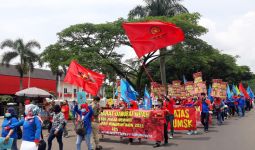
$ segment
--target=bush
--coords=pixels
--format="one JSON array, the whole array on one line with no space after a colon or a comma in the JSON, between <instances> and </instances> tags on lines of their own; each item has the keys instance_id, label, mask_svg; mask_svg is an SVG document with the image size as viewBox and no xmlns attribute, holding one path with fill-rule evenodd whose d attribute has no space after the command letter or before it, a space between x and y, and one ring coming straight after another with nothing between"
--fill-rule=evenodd
<instances>
[{"instance_id":1,"label":"bush","mask_svg":"<svg viewBox=\"0 0 255 150\"><path fill-rule=\"evenodd\" d=\"M7 102L5 103L13 102L13 97L8 95L4 95L0 96L0 103Z\"/></svg>"}]
</instances>

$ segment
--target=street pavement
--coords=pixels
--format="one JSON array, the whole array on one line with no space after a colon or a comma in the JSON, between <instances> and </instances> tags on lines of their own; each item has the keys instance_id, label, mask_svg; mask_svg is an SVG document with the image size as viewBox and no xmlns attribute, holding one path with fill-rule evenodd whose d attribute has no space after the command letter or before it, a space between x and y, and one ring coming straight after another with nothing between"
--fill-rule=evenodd
<instances>
[{"instance_id":1,"label":"street pavement","mask_svg":"<svg viewBox=\"0 0 255 150\"><path fill-rule=\"evenodd\" d=\"M211 126L208 133L204 133L202 127L199 127L198 130L199 133L196 135L186 135L186 131L178 132L174 135L174 139L169 139L169 144L165 146L162 146L158 148L153 148L154 142L143 140L142 139L142 143L138 143L136 139L132 145L128 145L128 138L121 141L119 137L108 136L104 136L104 139L101 139L101 144L104 150L151 150L149 149L166 150L170 149L173 150L253 150L255 146L255 113L253 109L252 111L248 112L244 118L233 117L225 121L223 125L220 126L216 125ZM64 150L76 150L75 146L76 136L72 129L73 127L70 122L68 125L70 132L69 130L70 138L63 138ZM53 150L58 150L58 145L55 138L53 144ZM82 149L87 150L87 148L84 141L82 144ZM48 132L44 131L45 137L47 141L47 133ZM20 140L18 143L20 144Z\"/></svg>"}]
</instances>

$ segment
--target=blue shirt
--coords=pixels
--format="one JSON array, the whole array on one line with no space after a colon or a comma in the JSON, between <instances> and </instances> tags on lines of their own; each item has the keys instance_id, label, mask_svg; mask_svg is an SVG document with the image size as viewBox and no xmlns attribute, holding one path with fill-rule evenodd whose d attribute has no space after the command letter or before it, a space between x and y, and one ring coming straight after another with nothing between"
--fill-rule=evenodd
<instances>
[{"instance_id":1,"label":"blue shirt","mask_svg":"<svg viewBox=\"0 0 255 150\"><path fill-rule=\"evenodd\" d=\"M86 113L87 112L83 113L79 110L77 104L74 109L76 113L78 113L81 119L83 115L84 119L84 126L86 130L87 135L88 134L91 134L92 129L91 125L91 121L93 114L93 110L91 106L87 107L89 108L89 111Z\"/></svg>"},{"instance_id":2,"label":"blue shirt","mask_svg":"<svg viewBox=\"0 0 255 150\"><path fill-rule=\"evenodd\" d=\"M209 107L207 103L205 102L207 101L202 101L202 112L204 113L208 113L209 111Z\"/></svg>"},{"instance_id":3,"label":"blue shirt","mask_svg":"<svg viewBox=\"0 0 255 150\"><path fill-rule=\"evenodd\" d=\"M16 117L12 117L10 118L6 118L3 120L2 127L2 132L1 136L4 137L5 137L9 134L10 130L5 130L4 128L8 126L12 126L10 125L14 124L18 122L18 119ZM14 128L13 134L9 137L12 138L17 139L18 135L17 134L17 128Z\"/></svg>"},{"instance_id":4,"label":"blue shirt","mask_svg":"<svg viewBox=\"0 0 255 150\"><path fill-rule=\"evenodd\" d=\"M41 132L42 126L41 128L41 123L38 117L36 115L35 117L27 120L23 119L20 121L10 126L10 128L14 128L19 126L23 126L23 133L22 140L26 141L33 142L36 140L38 141L40 140Z\"/></svg>"},{"instance_id":5,"label":"blue shirt","mask_svg":"<svg viewBox=\"0 0 255 150\"><path fill-rule=\"evenodd\" d=\"M245 107L246 101L245 103L245 98L241 98L243 97L240 98L236 101L238 101L238 106L243 107Z\"/></svg>"}]
</instances>

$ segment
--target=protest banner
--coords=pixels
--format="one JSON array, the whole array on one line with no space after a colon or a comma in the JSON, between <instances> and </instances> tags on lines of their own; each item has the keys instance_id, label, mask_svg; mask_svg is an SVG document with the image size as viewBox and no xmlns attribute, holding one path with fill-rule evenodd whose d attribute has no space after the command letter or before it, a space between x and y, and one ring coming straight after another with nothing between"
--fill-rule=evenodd
<instances>
[{"instance_id":1,"label":"protest banner","mask_svg":"<svg viewBox=\"0 0 255 150\"><path fill-rule=\"evenodd\" d=\"M194 82L194 94L196 94L207 93L206 82L203 81L202 76L202 72L198 72L193 74Z\"/></svg>"},{"instance_id":2,"label":"protest banner","mask_svg":"<svg viewBox=\"0 0 255 150\"><path fill-rule=\"evenodd\" d=\"M173 97L186 98L186 94L185 87L184 85L181 85L181 81L179 80L175 80L171 82L173 83L169 85L168 86L168 95Z\"/></svg>"},{"instance_id":3,"label":"protest banner","mask_svg":"<svg viewBox=\"0 0 255 150\"><path fill-rule=\"evenodd\" d=\"M191 108L182 107L178 108L175 108L174 111L174 130L196 130L197 126L196 128L196 110L195 108Z\"/></svg>"},{"instance_id":4,"label":"protest banner","mask_svg":"<svg viewBox=\"0 0 255 150\"><path fill-rule=\"evenodd\" d=\"M154 97L157 98L161 97L161 95L166 95L166 91L165 86L160 84L156 82L151 82L151 93L153 93Z\"/></svg>"},{"instance_id":5,"label":"protest banner","mask_svg":"<svg viewBox=\"0 0 255 150\"><path fill-rule=\"evenodd\" d=\"M188 97L193 97L194 95L194 82L190 81L189 81L185 83L185 89L187 98Z\"/></svg>"},{"instance_id":6,"label":"protest banner","mask_svg":"<svg viewBox=\"0 0 255 150\"><path fill-rule=\"evenodd\" d=\"M211 96L216 97L220 97L221 93L221 84L222 80L220 79L213 79L212 82L213 82L212 85L212 91Z\"/></svg>"},{"instance_id":7,"label":"protest banner","mask_svg":"<svg viewBox=\"0 0 255 150\"><path fill-rule=\"evenodd\" d=\"M127 110L129 109L121 111L122 110L105 110L99 115L100 123L99 130L101 134L113 135L118 136L128 137L139 138L146 138L152 140L158 141L162 141L163 139L164 119L165 121L164 115L164 111L158 110Z\"/></svg>"},{"instance_id":8,"label":"protest banner","mask_svg":"<svg viewBox=\"0 0 255 150\"><path fill-rule=\"evenodd\" d=\"M222 82L221 85L221 91L220 96L223 98L227 97L227 92L226 94L227 88L227 82Z\"/></svg>"},{"instance_id":9,"label":"protest banner","mask_svg":"<svg viewBox=\"0 0 255 150\"><path fill-rule=\"evenodd\" d=\"M83 90L82 92L77 92L77 100L79 105L86 103L86 94Z\"/></svg>"},{"instance_id":10,"label":"protest banner","mask_svg":"<svg viewBox=\"0 0 255 150\"><path fill-rule=\"evenodd\" d=\"M211 95L214 97L220 97L224 98L226 97L227 83L228 82L223 82L222 79L213 79L212 82L213 82L212 85L212 91Z\"/></svg>"},{"instance_id":11,"label":"protest banner","mask_svg":"<svg viewBox=\"0 0 255 150\"><path fill-rule=\"evenodd\" d=\"M170 84L168 86L168 95L170 96L174 96L174 93L173 86L174 85Z\"/></svg>"}]
</instances>

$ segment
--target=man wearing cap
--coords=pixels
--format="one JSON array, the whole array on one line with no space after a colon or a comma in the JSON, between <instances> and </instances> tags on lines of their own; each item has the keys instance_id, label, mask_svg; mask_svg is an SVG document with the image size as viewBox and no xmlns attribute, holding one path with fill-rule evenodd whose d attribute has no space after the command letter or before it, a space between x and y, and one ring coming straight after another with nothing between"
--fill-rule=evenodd
<instances>
[{"instance_id":1,"label":"man wearing cap","mask_svg":"<svg viewBox=\"0 0 255 150\"><path fill-rule=\"evenodd\" d=\"M97 96L96 95L93 99L92 106L93 111L92 124L91 123L92 127L92 134L94 142L93 141L93 146L95 149L96 150L101 150L102 148L103 147L99 145L99 134L98 136L99 132L99 115L102 109L101 108L99 102L100 102L100 98Z\"/></svg>"}]
</instances>

